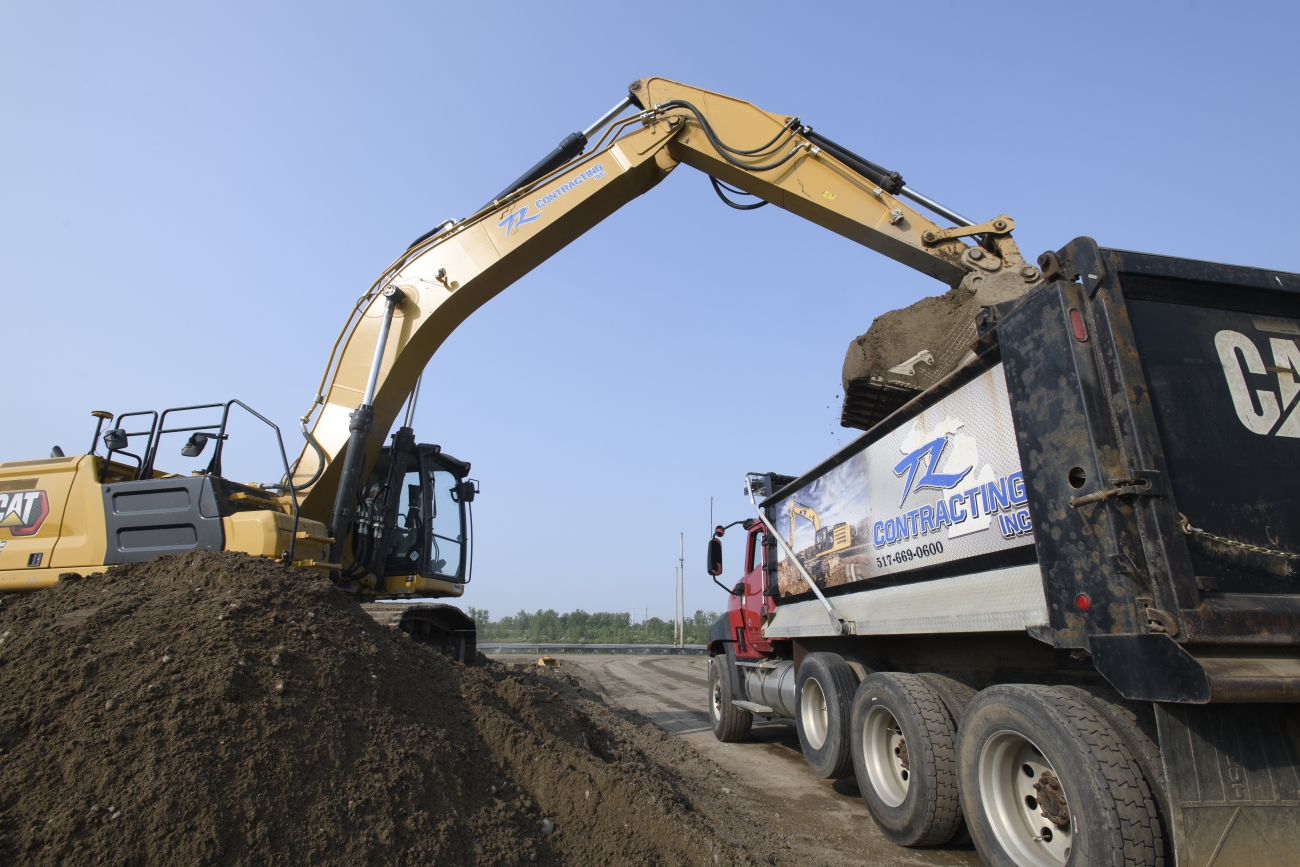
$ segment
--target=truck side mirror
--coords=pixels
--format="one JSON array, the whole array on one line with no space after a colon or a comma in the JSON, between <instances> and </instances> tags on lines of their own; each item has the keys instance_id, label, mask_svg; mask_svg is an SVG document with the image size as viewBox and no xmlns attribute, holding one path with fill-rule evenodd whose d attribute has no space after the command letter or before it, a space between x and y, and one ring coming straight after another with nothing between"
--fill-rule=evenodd
<instances>
[{"instance_id":1,"label":"truck side mirror","mask_svg":"<svg viewBox=\"0 0 1300 867\"><path fill-rule=\"evenodd\" d=\"M709 539L707 555L707 568L708 574L715 577L721 575L723 570L722 553L722 548L721 541L716 538Z\"/></svg>"}]
</instances>

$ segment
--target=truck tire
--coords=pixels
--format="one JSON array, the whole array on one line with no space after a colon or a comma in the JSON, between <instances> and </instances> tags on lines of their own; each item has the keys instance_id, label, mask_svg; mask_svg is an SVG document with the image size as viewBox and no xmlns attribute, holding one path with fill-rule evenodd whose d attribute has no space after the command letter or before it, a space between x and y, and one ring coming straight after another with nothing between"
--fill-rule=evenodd
<instances>
[{"instance_id":1,"label":"truck tire","mask_svg":"<svg viewBox=\"0 0 1300 867\"><path fill-rule=\"evenodd\" d=\"M957 833L961 820L956 779L956 731L950 712L937 692L918 675L899 673L876 673L863 680L855 695L851 720L851 750L856 777L865 805L884 835L901 846L928 846L946 843Z\"/></svg>"},{"instance_id":2,"label":"truck tire","mask_svg":"<svg viewBox=\"0 0 1300 867\"><path fill-rule=\"evenodd\" d=\"M1169 801L1163 773L1163 763L1160 755L1154 710L1152 703L1127 700L1111 689L1097 686L1058 686L1057 690L1072 691L1093 704L1124 740L1135 760L1147 786L1156 801L1163 831L1169 831Z\"/></svg>"},{"instance_id":3,"label":"truck tire","mask_svg":"<svg viewBox=\"0 0 1300 867\"><path fill-rule=\"evenodd\" d=\"M711 658L709 668L709 701L710 719L715 736L720 742L729 743L747 740L750 734L753 718L752 712L733 706L730 666L726 654L719 654Z\"/></svg>"},{"instance_id":4,"label":"truck tire","mask_svg":"<svg viewBox=\"0 0 1300 867\"><path fill-rule=\"evenodd\" d=\"M1107 865L1111 867L1164 867L1163 838L1154 802L1123 738L1094 706L1076 693L1051 687L1024 685L997 685L980 692L966 709L958 741L958 784L965 817L978 854L989 867L1054 867L1058 865Z\"/></svg>"},{"instance_id":5,"label":"truck tire","mask_svg":"<svg viewBox=\"0 0 1300 867\"><path fill-rule=\"evenodd\" d=\"M953 721L954 731L959 728L966 708L976 695L978 690L952 678L943 675L927 672L922 672L917 675L928 684L943 701Z\"/></svg>"},{"instance_id":6,"label":"truck tire","mask_svg":"<svg viewBox=\"0 0 1300 867\"><path fill-rule=\"evenodd\" d=\"M952 719L954 734L958 731L966 708L978 692L975 688L953 678L931 672L921 672L918 676L925 681L943 701ZM968 845L972 842L963 816L959 810L959 826L948 843L952 845Z\"/></svg>"},{"instance_id":7,"label":"truck tire","mask_svg":"<svg viewBox=\"0 0 1300 867\"><path fill-rule=\"evenodd\" d=\"M850 743L850 717L856 681L852 670L841 657L834 653L816 652L805 656L800 663L796 683L796 730L805 759L816 776L823 779L840 779L854 773Z\"/></svg>"}]
</instances>

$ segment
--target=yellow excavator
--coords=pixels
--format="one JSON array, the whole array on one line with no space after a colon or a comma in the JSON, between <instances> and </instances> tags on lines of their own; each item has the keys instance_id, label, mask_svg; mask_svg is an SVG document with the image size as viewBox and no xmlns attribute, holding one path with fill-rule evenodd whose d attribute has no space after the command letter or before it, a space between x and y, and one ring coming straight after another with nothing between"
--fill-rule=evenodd
<instances>
[{"instance_id":1,"label":"yellow excavator","mask_svg":"<svg viewBox=\"0 0 1300 867\"><path fill-rule=\"evenodd\" d=\"M306 443L295 460L289 462L276 426L240 401L123 413L95 412L96 430L87 454L0 463L0 592L32 591L54 584L60 574L199 549L240 551L319 571L362 600L459 597L472 573L471 505L478 490L467 464L416 440L411 427L421 374L443 341L476 309L626 203L651 189L681 163L706 173L723 201L742 210L771 203L948 284L972 309L1017 297L1042 280L1039 270L1023 261L1011 237L1014 222L1005 215L976 224L908 187L900 177L826 138L797 116L768 112L744 101L659 78L632 81L626 96L587 129L567 136L554 151L466 219L444 222L412 243L356 301L330 351L318 391L300 422ZM283 475L276 482L240 485L221 472L234 417L269 424L279 442ZM474 623L451 605L378 606L414 636L467 660L474 649ZM857 420L883 414L920 386L887 366L854 379ZM162 447L178 445L183 457L199 458L212 446L207 464L186 474L163 470ZM954 225L946 229L909 206L909 201ZM756 202L738 203L726 194L756 196ZM388 434L404 410L404 420L389 442ZM939 349L937 340L914 348Z\"/></svg>"},{"instance_id":2,"label":"yellow excavator","mask_svg":"<svg viewBox=\"0 0 1300 867\"><path fill-rule=\"evenodd\" d=\"M829 528L823 528L820 518L815 510L810 507L792 501L790 509L790 547L794 549L795 539L795 516L806 518L814 527L814 539L812 558L816 559L852 547L852 534L851 529L846 522L840 522Z\"/></svg>"}]
</instances>

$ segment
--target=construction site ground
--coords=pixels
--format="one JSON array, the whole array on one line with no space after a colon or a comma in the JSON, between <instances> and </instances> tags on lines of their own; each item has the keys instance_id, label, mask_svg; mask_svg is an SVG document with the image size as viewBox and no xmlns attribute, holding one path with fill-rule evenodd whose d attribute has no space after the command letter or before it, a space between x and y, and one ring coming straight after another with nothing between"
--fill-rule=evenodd
<instances>
[{"instance_id":1,"label":"construction site ground","mask_svg":"<svg viewBox=\"0 0 1300 867\"><path fill-rule=\"evenodd\" d=\"M908 849L894 845L881 834L867 813L853 777L837 781L818 780L806 767L792 721L755 719L749 742L722 744L713 735L707 713L708 657L603 654L555 655L560 670L572 673L586 689L598 694L610 706L631 713L686 742L703 761L717 765L726 775L727 782L718 782L715 795L720 818L736 817L743 826L764 827L782 850L773 856L773 863L841 865L981 865L981 861L970 845L927 849ZM493 657L508 666L535 665L536 659L506 654ZM702 811L713 812L713 806L700 804Z\"/></svg>"},{"instance_id":2,"label":"construction site ground","mask_svg":"<svg viewBox=\"0 0 1300 867\"><path fill-rule=\"evenodd\" d=\"M788 726L760 724L750 744L718 745L705 725L703 660L576 656L553 668L479 658L465 666L376 621L322 577L240 554L193 552L64 579L48 590L0 599L0 864L177 867L195 865L456 865L724 865L971 864L973 852L960 850L906 851L886 843L859 807L850 783L819 784L803 769Z\"/></svg>"}]
</instances>

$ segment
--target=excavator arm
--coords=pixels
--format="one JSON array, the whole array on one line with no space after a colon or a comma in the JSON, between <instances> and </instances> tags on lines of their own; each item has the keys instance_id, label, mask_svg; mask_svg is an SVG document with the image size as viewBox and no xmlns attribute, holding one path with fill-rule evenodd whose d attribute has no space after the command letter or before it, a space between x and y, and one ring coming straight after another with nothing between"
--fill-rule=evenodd
<instances>
[{"instance_id":1,"label":"excavator arm","mask_svg":"<svg viewBox=\"0 0 1300 867\"><path fill-rule=\"evenodd\" d=\"M549 157L477 213L423 236L390 266L358 301L332 352L318 394L302 423L309 440L294 467L293 482L302 491L301 514L334 525L328 516L339 489L344 463L355 464L364 476L374 464L384 440L429 360L452 332L479 307L628 202L651 189L680 164L686 164L731 187L789 211L954 287L976 273L965 238L978 233L985 249L1010 264L1021 261L1010 238L1011 220L1004 216L978 226L907 188L902 179L825 138L794 116L767 112L744 101L659 78L633 81L626 101L601 120L606 121L630 103L640 111L610 124L588 154L577 154L588 134L572 135ZM353 415L369 396L374 415L369 435L357 437ZM959 225L944 229L902 201L907 196ZM340 461L352 437L367 442L363 455Z\"/></svg>"},{"instance_id":2,"label":"excavator arm","mask_svg":"<svg viewBox=\"0 0 1300 867\"><path fill-rule=\"evenodd\" d=\"M821 525L820 518L812 508L793 502L792 501L790 509L790 546L793 547L795 535L795 520L796 516L802 517L808 520L812 523L815 534L821 530Z\"/></svg>"}]
</instances>

